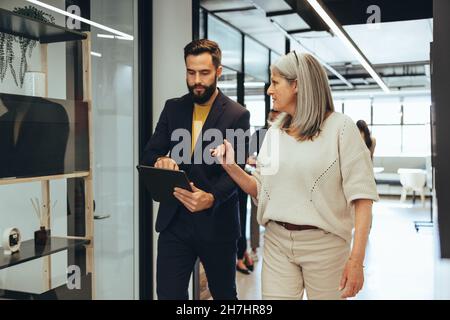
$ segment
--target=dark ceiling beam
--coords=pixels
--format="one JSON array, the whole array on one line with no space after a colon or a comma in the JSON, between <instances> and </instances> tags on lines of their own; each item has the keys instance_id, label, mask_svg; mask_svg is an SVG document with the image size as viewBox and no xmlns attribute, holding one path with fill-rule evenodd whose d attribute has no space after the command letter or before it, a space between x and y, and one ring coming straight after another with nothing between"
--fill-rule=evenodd
<instances>
[{"instance_id":1,"label":"dark ceiling beam","mask_svg":"<svg viewBox=\"0 0 450 320\"><path fill-rule=\"evenodd\" d=\"M215 13L222 13L235 12L246 11L255 10L258 8L254 6L248 6L248 7L230 8L224 9L212 10L208 12Z\"/></svg>"},{"instance_id":2,"label":"dark ceiling beam","mask_svg":"<svg viewBox=\"0 0 450 320\"><path fill-rule=\"evenodd\" d=\"M309 4L306 0L285 0L285 1L309 26L313 31L329 31L328 27L316 13L315 11Z\"/></svg>"},{"instance_id":3,"label":"dark ceiling beam","mask_svg":"<svg viewBox=\"0 0 450 320\"><path fill-rule=\"evenodd\" d=\"M286 15L292 14L297 12L295 11L291 9L292 10L286 10L276 11L266 12L266 17L270 17Z\"/></svg>"},{"instance_id":4,"label":"dark ceiling beam","mask_svg":"<svg viewBox=\"0 0 450 320\"><path fill-rule=\"evenodd\" d=\"M287 30L288 35L289 34L297 34L307 32L313 31L312 29L308 28L303 28L305 29L301 29Z\"/></svg>"},{"instance_id":5,"label":"dark ceiling beam","mask_svg":"<svg viewBox=\"0 0 450 320\"><path fill-rule=\"evenodd\" d=\"M342 26L360 24L366 24L368 20L373 14L373 12L367 12L369 6L375 5L380 8L380 15L381 23L388 22L405 21L433 18L432 4L432 0L322 0L323 3L339 22ZM322 23L320 18L311 7L306 0L285 0L300 16L306 22L316 31L320 31L327 30L326 24Z\"/></svg>"},{"instance_id":6,"label":"dark ceiling beam","mask_svg":"<svg viewBox=\"0 0 450 320\"><path fill-rule=\"evenodd\" d=\"M374 64L373 66L376 72L384 73L388 69L391 73L393 69L397 72L418 72L416 70L425 70L426 67L430 65L430 61L413 61L409 62L384 63ZM365 69L359 64L345 63L346 64L342 63L338 64L329 64L339 72L343 74L363 73Z\"/></svg>"},{"instance_id":7,"label":"dark ceiling beam","mask_svg":"<svg viewBox=\"0 0 450 320\"><path fill-rule=\"evenodd\" d=\"M381 23L387 22L406 21L413 20L428 19L433 17L433 11L432 0L323 0L324 3L335 16L342 25L366 24L370 16L373 15L373 12L366 13L369 6L375 5L380 8Z\"/></svg>"},{"instance_id":8,"label":"dark ceiling beam","mask_svg":"<svg viewBox=\"0 0 450 320\"><path fill-rule=\"evenodd\" d=\"M381 73L379 73L381 78L391 78L412 77L424 77L427 75L424 73L419 73L399 74L394 74L384 75ZM363 73L359 74L355 73L356 74L343 74L347 80L362 79L373 80L374 83L376 83L367 73ZM330 74L329 79L337 80L339 79L335 76Z\"/></svg>"}]
</instances>

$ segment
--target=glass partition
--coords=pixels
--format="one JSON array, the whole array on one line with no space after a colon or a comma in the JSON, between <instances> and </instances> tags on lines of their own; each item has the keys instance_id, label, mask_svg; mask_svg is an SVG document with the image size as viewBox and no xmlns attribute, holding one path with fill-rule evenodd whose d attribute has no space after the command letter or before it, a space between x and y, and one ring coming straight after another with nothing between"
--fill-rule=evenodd
<instances>
[{"instance_id":1,"label":"glass partition","mask_svg":"<svg viewBox=\"0 0 450 320\"><path fill-rule=\"evenodd\" d=\"M242 71L242 60L241 56L242 48L242 37L240 32L233 28L229 26L212 15L208 15L208 39L212 40L218 43L222 51L222 64L227 67L240 72Z\"/></svg>"},{"instance_id":2,"label":"glass partition","mask_svg":"<svg viewBox=\"0 0 450 320\"><path fill-rule=\"evenodd\" d=\"M264 82L268 82L269 80L268 72L269 68L269 50L254 40L245 35L245 45L244 43L245 52L244 56L245 70L246 75L251 76L256 79Z\"/></svg>"},{"instance_id":3,"label":"glass partition","mask_svg":"<svg viewBox=\"0 0 450 320\"><path fill-rule=\"evenodd\" d=\"M137 44L135 36L137 0L53 1L44 1L51 5L45 8L24 0L1 0L0 5L2 12L2 32L25 26L22 31L31 35L47 30L40 21L31 23L26 18L14 16L18 23L10 23L13 11L19 8L24 12L38 13L38 20L48 20L63 28L63 36L46 45L36 43L32 52L26 52L27 66L21 69L21 54L19 40L12 38L13 69L19 72L25 82L16 82L10 68L0 82L0 132L1 168L10 172L0 172L0 235L6 228L16 227L21 233L21 249L17 255L9 256L0 248L0 299L137 299L135 252L136 233L135 226L134 184L136 176L134 150L135 133L134 126L136 112L135 55ZM129 35L126 37L111 33L111 29L90 28L90 39L70 41L63 37L87 26L57 12L68 9L68 2L71 10L92 21ZM10 148L12 157L6 166L4 148ZM88 56L91 63L84 72L82 63ZM82 76L90 80L90 91L83 87L89 82L81 82ZM45 236L40 231L44 226Z\"/></svg>"}]
</instances>

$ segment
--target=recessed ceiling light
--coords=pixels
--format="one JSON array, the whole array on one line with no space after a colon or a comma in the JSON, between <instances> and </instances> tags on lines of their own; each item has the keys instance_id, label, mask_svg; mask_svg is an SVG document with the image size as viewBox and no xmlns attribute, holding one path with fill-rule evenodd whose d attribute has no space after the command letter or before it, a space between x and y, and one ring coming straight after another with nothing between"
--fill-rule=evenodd
<instances>
[{"instance_id":1,"label":"recessed ceiling light","mask_svg":"<svg viewBox=\"0 0 450 320\"><path fill-rule=\"evenodd\" d=\"M350 88L353 89L354 85L351 83L335 69L319 57L313 52L307 48L296 39L290 34L277 22L272 19L270 19L270 20L274 26L278 28L281 32L285 34L286 37L297 43L307 52L315 57L322 65Z\"/></svg>"},{"instance_id":2,"label":"recessed ceiling light","mask_svg":"<svg viewBox=\"0 0 450 320\"><path fill-rule=\"evenodd\" d=\"M356 46L342 27L338 26L336 23L320 4L317 0L307 0L308 3L313 7L316 12L328 26L338 38L342 41L358 60L361 64L384 91L388 93L390 90L381 78L374 69L370 63L367 59Z\"/></svg>"}]
</instances>

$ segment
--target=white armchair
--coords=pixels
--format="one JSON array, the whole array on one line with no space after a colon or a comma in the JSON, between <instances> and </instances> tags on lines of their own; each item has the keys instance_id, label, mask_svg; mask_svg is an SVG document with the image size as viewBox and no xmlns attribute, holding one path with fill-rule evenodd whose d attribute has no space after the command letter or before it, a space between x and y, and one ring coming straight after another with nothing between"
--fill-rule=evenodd
<instances>
[{"instance_id":1,"label":"white armchair","mask_svg":"<svg viewBox=\"0 0 450 320\"><path fill-rule=\"evenodd\" d=\"M409 191L418 192L421 197L422 205L425 206L425 189L427 176L425 170L419 169L411 169L401 168L397 170L400 177L400 182L403 188L400 200L404 202Z\"/></svg>"}]
</instances>

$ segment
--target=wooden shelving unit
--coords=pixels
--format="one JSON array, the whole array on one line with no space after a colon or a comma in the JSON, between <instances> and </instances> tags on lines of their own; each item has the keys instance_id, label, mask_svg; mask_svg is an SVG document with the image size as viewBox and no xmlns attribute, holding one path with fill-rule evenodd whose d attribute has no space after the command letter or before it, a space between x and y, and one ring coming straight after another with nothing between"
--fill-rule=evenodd
<instances>
[{"instance_id":1,"label":"wooden shelving unit","mask_svg":"<svg viewBox=\"0 0 450 320\"><path fill-rule=\"evenodd\" d=\"M85 234L81 237L52 237L48 245L44 247L35 247L34 239L21 242L20 252L10 255L5 255L2 248L0 251L0 270L41 258L45 259L42 273L47 290L39 296L44 299L55 297L53 286L51 282L51 255L61 251L85 247L86 274L83 278L91 287L89 298L95 298L94 258L93 236L94 238L94 231L92 163L93 159L92 131L91 60L90 55L91 49L89 33L82 33L14 13L4 9L0 9L0 32L6 33L38 41L40 43L42 72L47 75L48 60L47 55L47 44L56 42L81 41L82 59L82 64L80 72L82 81L83 101L87 103L89 124L89 170L85 171L59 175L12 179L10 178L0 179L0 186L12 184L37 182L41 183L42 196L41 201L43 210L49 218L45 222L45 228L51 228L50 181L57 179L70 179L79 178L84 180L84 200ZM28 293L20 293L0 288L0 292L15 293L11 296L18 298L36 298L36 294ZM46 76L45 92L48 97L48 77ZM74 293L67 291L65 297ZM64 290L63 286L57 289Z\"/></svg>"},{"instance_id":2,"label":"wooden shelving unit","mask_svg":"<svg viewBox=\"0 0 450 320\"><path fill-rule=\"evenodd\" d=\"M71 30L63 27L48 23L42 22L38 20L20 15L4 9L0 9L0 32L22 37L38 41L42 44L46 44L50 43L83 40L87 39L87 35L82 33Z\"/></svg>"}]
</instances>

